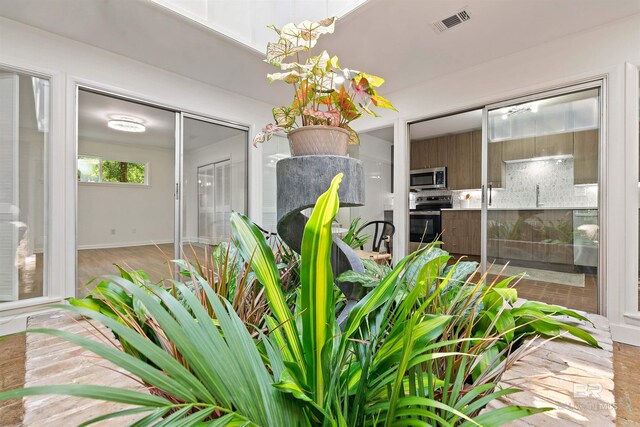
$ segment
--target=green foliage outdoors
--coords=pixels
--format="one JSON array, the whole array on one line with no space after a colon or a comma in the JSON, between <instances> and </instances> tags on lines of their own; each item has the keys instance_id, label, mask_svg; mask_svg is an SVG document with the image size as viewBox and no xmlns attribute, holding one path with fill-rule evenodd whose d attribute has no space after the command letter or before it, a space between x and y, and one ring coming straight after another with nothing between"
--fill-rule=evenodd
<instances>
[{"instance_id":1,"label":"green foliage outdoors","mask_svg":"<svg viewBox=\"0 0 640 427\"><path fill-rule=\"evenodd\" d=\"M112 160L102 160L102 182L117 182L128 183L145 184L145 165L141 163L124 162Z\"/></svg>"},{"instance_id":2,"label":"green foliage outdoors","mask_svg":"<svg viewBox=\"0 0 640 427\"><path fill-rule=\"evenodd\" d=\"M86 348L129 372L147 385L151 393L77 384L19 389L0 393L0 400L38 394L67 394L130 404L134 408L95 418L84 425L124 415L142 414L137 426L226 426L389 426L393 425L496 426L549 409L511 406L480 413L488 402L519 390L495 388L504 370L531 348L536 336L555 336L565 331L588 345L599 345L588 333L554 317L560 314L584 321L585 317L561 307L532 302L518 306L516 290L509 286L516 277L488 283L485 276L477 277L477 264L466 262L451 263L451 257L433 244L405 258L392 269L368 264L367 274L352 278L365 284L370 291L350 310L341 329L336 319L344 299L333 282L330 258L332 220L338 208L339 174L318 201L304 232L300 258L291 257L281 248L270 248L259 229L241 214L232 214L233 243L216 249L209 262L192 265L180 260L183 280L152 284L144 273L121 271L121 277L111 276L99 284L88 299L74 300L67 310L95 319L112 330L122 349L55 329L34 331L58 336Z\"/></svg>"}]
</instances>

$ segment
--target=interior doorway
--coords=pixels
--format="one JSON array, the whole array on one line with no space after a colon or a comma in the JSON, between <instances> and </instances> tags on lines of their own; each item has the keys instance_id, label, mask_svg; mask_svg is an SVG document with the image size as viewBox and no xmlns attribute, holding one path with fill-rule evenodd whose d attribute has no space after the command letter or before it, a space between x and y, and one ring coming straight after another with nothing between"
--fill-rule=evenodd
<instances>
[{"instance_id":1,"label":"interior doorway","mask_svg":"<svg viewBox=\"0 0 640 427\"><path fill-rule=\"evenodd\" d=\"M198 243L210 245L228 238L230 234L229 223L231 212L231 159L221 161L198 167Z\"/></svg>"},{"instance_id":2,"label":"interior doorway","mask_svg":"<svg viewBox=\"0 0 640 427\"><path fill-rule=\"evenodd\" d=\"M96 284L94 279L106 274L118 274L117 264L126 269L144 269L154 282L172 276L168 262L174 255L175 200L174 196L176 153L176 112L169 110L82 88L78 92L77 199L77 296L84 296Z\"/></svg>"},{"instance_id":3,"label":"interior doorway","mask_svg":"<svg viewBox=\"0 0 640 427\"><path fill-rule=\"evenodd\" d=\"M454 257L478 262L489 277L522 275L515 285L520 297L595 313L603 311L600 298L603 291L599 274L601 230L599 210L600 204L601 101L600 82L597 81L421 121L410 124L410 222L419 229L412 229L410 251L415 250L429 230L424 217L428 213L440 227L436 232L443 248Z\"/></svg>"},{"instance_id":4,"label":"interior doorway","mask_svg":"<svg viewBox=\"0 0 640 427\"><path fill-rule=\"evenodd\" d=\"M591 84L493 105L487 107L484 115L486 132L484 141L486 177L484 182L486 191L483 207L483 262L488 272L495 274L502 271L504 276L525 273L516 286L520 297L537 300L590 312L600 312L599 299L599 275L601 231L599 217L600 88Z\"/></svg>"},{"instance_id":5,"label":"interior doorway","mask_svg":"<svg viewBox=\"0 0 640 427\"><path fill-rule=\"evenodd\" d=\"M247 169L248 131L245 127L182 113L182 156L181 169L180 226L181 234L179 238L180 244L178 256L201 261L210 254L213 248L231 238L230 219L231 211L246 213L247 201Z\"/></svg>"},{"instance_id":6,"label":"interior doorway","mask_svg":"<svg viewBox=\"0 0 640 427\"><path fill-rule=\"evenodd\" d=\"M77 297L83 297L98 283L100 276L119 273L118 267L131 270L144 270L153 282L173 277L175 270L170 260L181 258L204 260L205 252L230 238L229 218L232 210L246 214L247 198L247 164L248 132L246 127L201 117L87 88L78 88L77 193Z\"/></svg>"}]
</instances>

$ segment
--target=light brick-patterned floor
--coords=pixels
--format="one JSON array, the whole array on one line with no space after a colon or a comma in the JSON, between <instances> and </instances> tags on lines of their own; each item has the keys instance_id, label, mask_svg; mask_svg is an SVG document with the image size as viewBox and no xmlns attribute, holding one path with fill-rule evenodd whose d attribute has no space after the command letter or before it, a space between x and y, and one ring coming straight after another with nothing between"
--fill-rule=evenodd
<instances>
[{"instance_id":1,"label":"light brick-patterned floor","mask_svg":"<svg viewBox=\"0 0 640 427\"><path fill-rule=\"evenodd\" d=\"M117 371L113 365L83 349L59 338L42 334L28 333L26 343L26 364L25 387L34 386L72 383L102 385L140 390L142 386L137 382ZM127 408L126 405L78 398L70 396L50 395L24 398L24 415L23 426L35 426L61 427L74 426L97 416ZM43 328L59 329L98 339L103 339L86 321L72 318L67 313L57 312L53 314L30 317L28 325L28 329ZM96 424L104 426L128 425L137 418L123 418ZM108 336L113 336L103 326L101 330Z\"/></svg>"},{"instance_id":2,"label":"light brick-patterned floor","mask_svg":"<svg viewBox=\"0 0 640 427\"><path fill-rule=\"evenodd\" d=\"M500 386L504 388L513 387L523 390L490 403L487 409L502 407L506 405L522 405L538 407L550 407L554 410L529 417L509 424L515 426L539 426L560 427L591 426L606 427L615 425L616 416L613 374L612 342L607 319L599 315L585 314L595 324L595 328L585 322L578 323L563 319L569 323L574 323L589 332L596 338L602 349L596 349L580 344L575 344L559 340L546 341L539 349L520 360L504 374Z\"/></svg>"},{"instance_id":3,"label":"light brick-patterned floor","mask_svg":"<svg viewBox=\"0 0 640 427\"><path fill-rule=\"evenodd\" d=\"M509 396L510 400L504 400L492 403L491 407L498 407L507 403L555 407L557 410L527 418L509 425L562 426L588 425L593 426L613 425L616 414L613 405L612 347L607 320L599 316L589 315L596 325L596 329L590 329L604 348L598 351L581 345L557 341L548 342L536 352L529 355L510 369L503 378L502 386L515 386L527 391ZM13 381L13 373L20 374L26 369L25 385L59 384L78 382L135 388L141 388L137 382L106 368L109 364L86 351L54 337L30 333L27 338L25 367L17 353L24 353L25 345L20 343L21 336L0 343L0 375L6 388L19 386L19 378ZM118 405L63 396L27 397L24 402L24 424L19 416L0 404L0 426L73 426L93 417L123 408ZM640 348L615 343L615 383L619 426L640 426ZM71 319L67 314L58 313L31 317L29 324L30 329L40 327L57 328L92 336L83 326L87 322ZM133 419L118 419L102 426L121 426L130 424Z\"/></svg>"}]
</instances>

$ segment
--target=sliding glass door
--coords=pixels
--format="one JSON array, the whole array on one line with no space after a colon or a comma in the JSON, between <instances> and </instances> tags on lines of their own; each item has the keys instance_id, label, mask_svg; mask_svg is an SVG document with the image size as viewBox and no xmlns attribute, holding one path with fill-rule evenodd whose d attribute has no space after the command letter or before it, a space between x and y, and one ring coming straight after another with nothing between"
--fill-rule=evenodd
<instances>
[{"instance_id":1,"label":"sliding glass door","mask_svg":"<svg viewBox=\"0 0 640 427\"><path fill-rule=\"evenodd\" d=\"M247 180L247 128L195 116L88 88L78 88L77 188L77 296L85 296L98 283L95 279L108 274L119 274L117 265L125 269L144 270L154 282L171 277L174 270L169 260L187 257L193 260L196 255L203 261L204 250L230 239L229 217L233 210L246 214ZM35 273L42 271L42 258L28 252L25 262L34 259L34 273L29 276L36 282ZM7 299L15 297L14 288L7 286ZM33 171L33 178L42 183L42 176ZM37 198L36 186L29 194L31 199ZM39 229L33 221L33 235ZM33 154L32 163L41 158ZM0 279L0 293L4 289ZM26 164L21 170L29 170Z\"/></svg>"},{"instance_id":2,"label":"sliding glass door","mask_svg":"<svg viewBox=\"0 0 640 427\"><path fill-rule=\"evenodd\" d=\"M176 256L204 260L205 251L209 251L218 244L228 241L230 237L230 216L232 211L246 213L247 199L247 162L248 132L246 128L182 113L182 149L181 162L178 166L181 171L181 205L179 218L180 242Z\"/></svg>"},{"instance_id":3,"label":"sliding glass door","mask_svg":"<svg viewBox=\"0 0 640 427\"><path fill-rule=\"evenodd\" d=\"M483 140L485 197L482 206L484 243L482 261L490 275L524 275L516 285L520 297L592 312L598 312L598 279L600 230L599 221L599 199L600 89L592 86L591 88L579 87L552 94L493 105L486 108L484 115L485 136Z\"/></svg>"},{"instance_id":4,"label":"sliding glass door","mask_svg":"<svg viewBox=\"0 0 640 427\"><path fill-rule=\"evenodd\" d=\"M47 296L46 276L45 272L47 257L47 191L48 179L47 168L50 112L49 80L39 77L0 68L0 310L18 305L20 301Z\"/></svg>"},{"instance_id":5,"label":"sliding glass door","mask_svg":"<svg viewBox=\"0 0 640 427\"><path fill-rule=\"evenodd\" d=\"M169 277L172 271L167 261L174 257L175 198L174 194L176 154L176 112L167 109L83 88L78 91L77 176L77 296L84 296L96 285L95 278L108 274L118 274L117 264L126 269L144 269L154 282Z\"/></svg>"}]
</instances>

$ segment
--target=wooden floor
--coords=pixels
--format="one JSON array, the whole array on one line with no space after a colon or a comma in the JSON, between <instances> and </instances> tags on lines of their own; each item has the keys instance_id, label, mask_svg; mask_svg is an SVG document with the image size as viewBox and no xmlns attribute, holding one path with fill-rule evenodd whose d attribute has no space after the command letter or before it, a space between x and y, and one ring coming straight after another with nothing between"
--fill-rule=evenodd
<instances>
[{"instance_id":1,"label":"wooden floor","mask_svg":"<svg viewBox=\"0 0 640 427\"><path fill-rule=\"evenodd\" d=\"M552 283L535 281L523 279L518 282L515 286L518 292L518 296L522 298L544 302L548 304L559 305L569 308L593 313L597 313L597 279L595 275L585 275L585 287L570 286Z\"/></svg>"},{"instance_id":2,"label":"wooden floor","mask_svg":"<svg viewBox=\"0 0 640 427\"><path fill-rule=\"evenodd\" d=\"M18 272L19 285L18 290L18 299L21 300L43 296L43 284L44 270L43 253L37 253L23 260L19 263Z\"/></svg>"},{"instance_id":3,"label":"wooden floor","mask_svg":"<svg viewBox=\"0 0 640 427\"><path fill-rule=\"evenodd\" d=\"M614 377L617 417L616 425L619 427L636 427L640 426L640 347L637 347L614 342L613 348L614 362Z\"/></svg>"},{"instance_id":4,"label":"wooden floor","mask_svg":"<svg viewBox=\"0 0 640 427\"><path fill-rule=\"evenodd\" d=\"M519 297L529 300L544 302L548 304L559 305L576 310L586 311L592 313L597 313L597 276L592 274L585 274L585 287L579 287L541 281L522 279L518 280L515 284ZM480 262L480 257L463 256L464 260ZM497 277L493 275L488 275L487 280L492 282ZM460 259L460 255L453 254L453 261ZM639 289L639 302L640 300L640 287ZM527 271L524 267L522 271Z\"/></svg>"},{"instance_id":5,"label":"wooden floor","mask_svg":"<svg viewBox=\"0 0 640 427\"><path fill-rule=\"evenodd\" d=\"M26 340L24 335L16 335L7 337L0 337L0 391L8 390L24 386L26 365L25 361L26 349ZM24 410L23 399L13 399L6 401L0 402L0 426L6 427L11 426L18 426L22 425Z\"/></svg>"},{"instance_id":6,"label":"wooden floor","mask_svg":"<svg viewBox=\"0 0 640 427\"><path fill-rule=\"evenodd\" d=\"M77 297L84 297L88 291L87 283L97 277L107 274L119 274L114 264L118 264L128 269L143 269L151 276L152 280L157 281L171 276L171 269L169 261L174 258L173 244L163 244L129 247L82 250L78 251L78 276ZM561 305L574 309L597 313L597 276L590 274L585 274L585 287L569 286L523 279L518 282L516 286L520 296L526 299ZM26 263L19 268L19 300L43 296L43 254L36 254L31 261ZM202 260L204 256L204 249L198 246L184 245L182 255L193 261L196 256ZM638 301L640 301L640 284L638 290Z\"/></svg>"},{"instance_id":7,"label":"wooden floor","mask_svg":"<svg viewBox=\"0 0 640 427\"><path fill-rule=\"evenodd\" d=\"M96 283L89 283L96 278L108 274L118 274L117 264L128 270L135 270L142 269L150 276L151 280L155 282L172 277L172 265L170 261L174 259L174 244L162 244L160 245L152 245L103 249L91 249L78 251L78 279L77 296L83 298ZM192 261L196 258L203 260L205 255L204 248L199 246L184 245L182 256Z\"/></svg>"}]
</instances>

